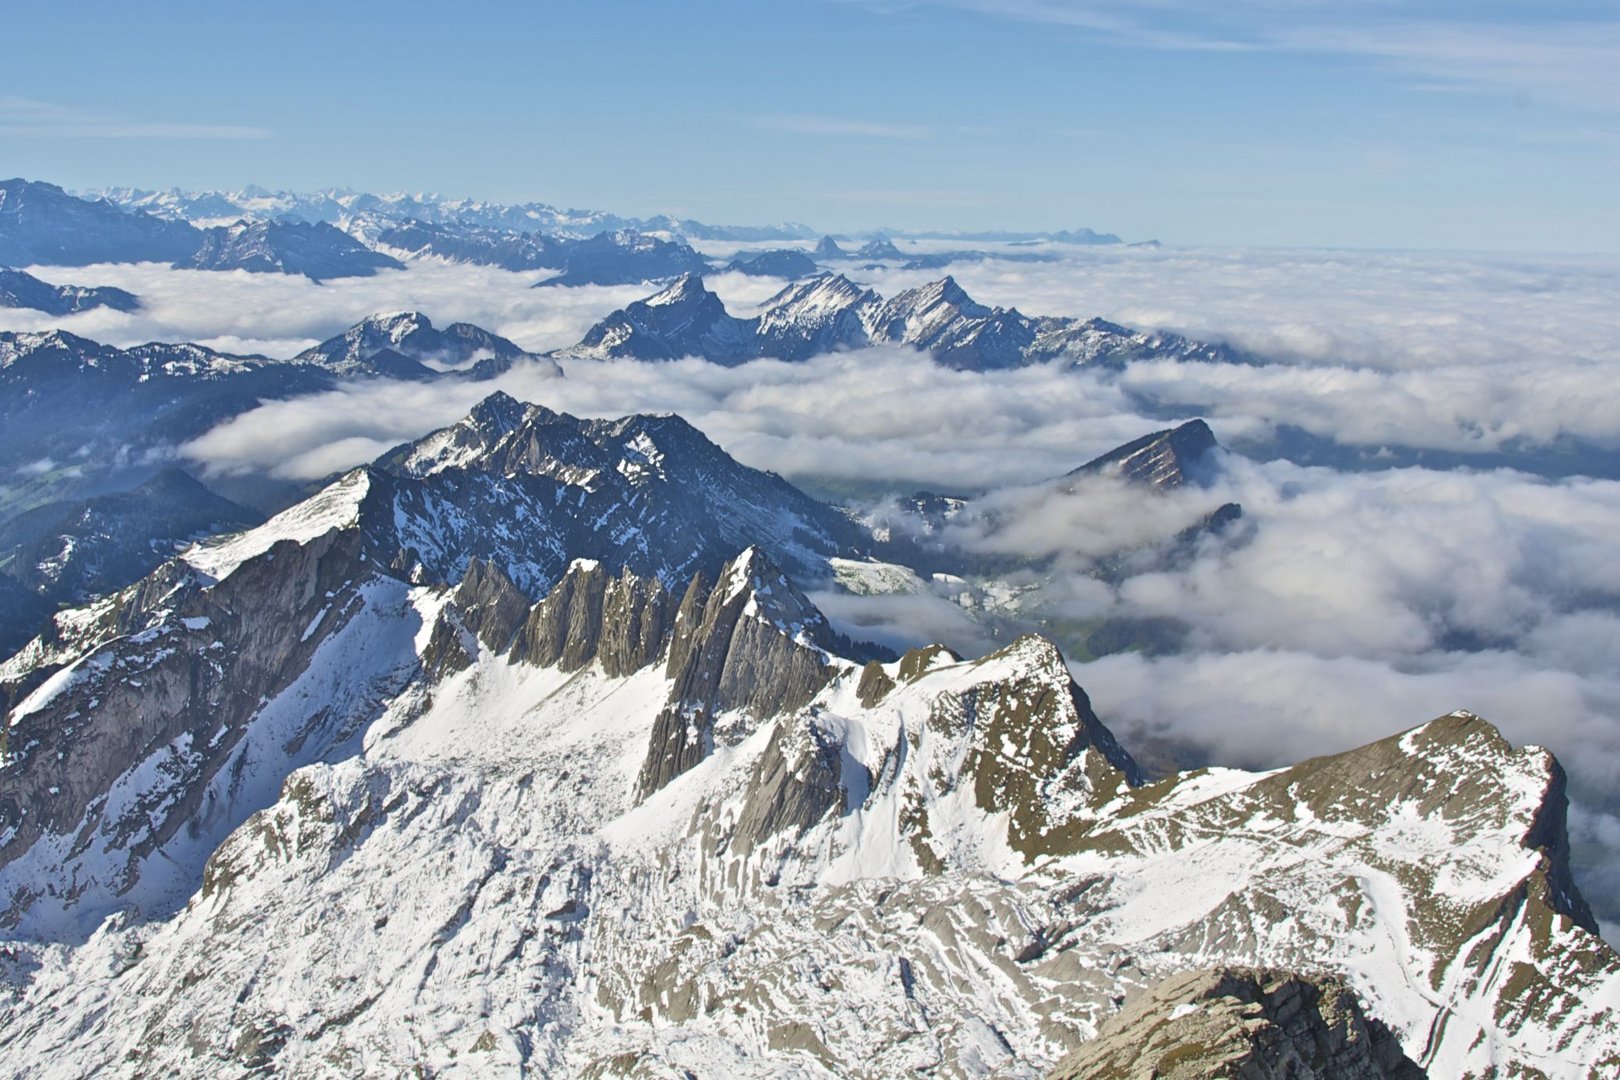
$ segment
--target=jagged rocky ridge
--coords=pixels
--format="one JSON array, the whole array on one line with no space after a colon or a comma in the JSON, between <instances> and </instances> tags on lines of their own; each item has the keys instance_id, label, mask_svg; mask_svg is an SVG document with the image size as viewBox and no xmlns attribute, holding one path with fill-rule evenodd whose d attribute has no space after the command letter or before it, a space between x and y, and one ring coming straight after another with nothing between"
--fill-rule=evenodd
<instances>
[{"instance_id":1,"label":"jagged rocky ridge","mask_svg":"<svg viewBox=\"0 0 1620 1080\"><path fill-rule=\"evenodd\" d=\"M885 300L841 275L822 275L789 285L767 302L759 315L745 319L730 315L717 295L705 288L700 278L691 273L660 292L612 314L592 328L580 343L557 354L565 358L665 360L694 355L720 364L739 364L762 356L795 361L827 351L883 344L905 345L928 352L941 366L982 371L1040 363L1097 364L1119 368L1136 359L1158 358L1231 363L1239 357L1226 346L1200 343L1173 334L1136 332L1104 320L1025 316L1015 309L989 308L974 301L949 277Z\"/></svg>"},{"instance_id":2,"label":"jagged rocky ridge","mask_svg":"<svg viewBox=\"0 0 1620 1080\"><path fill-rule=\"evenodd\" d=\"M1030 636L974 661L931 647L891 660L857 657L758 549L680 582L571 559L543 597L526 596L503 567L469 557L453 585L378 562L363 524L331 516L331 494L288 518L171 564L125 594L56 621L60 633L0 670L14 694L0 784L0 892L11 937L0 960L0 1058L18 1075L114 1068L128 1073L502 1071L621 1077L684 1070L732 1075L1039 1075L1096 1034L1123 1001L1180 972L1230 964L1322 971L1344 980L1411 1059L1434 1075L1583 1075L1620 1066L1619 969L1568 876L1562 771L1544 750L1514 750L1481 719L1458 713L1369 746L1264 775L1211 769L1149 784L1095 715L1053 645ZM401 475L529 460L555 473L560 458L530 452L519 423L459 426L397 457Z\"/></svg>"}]
</instances>

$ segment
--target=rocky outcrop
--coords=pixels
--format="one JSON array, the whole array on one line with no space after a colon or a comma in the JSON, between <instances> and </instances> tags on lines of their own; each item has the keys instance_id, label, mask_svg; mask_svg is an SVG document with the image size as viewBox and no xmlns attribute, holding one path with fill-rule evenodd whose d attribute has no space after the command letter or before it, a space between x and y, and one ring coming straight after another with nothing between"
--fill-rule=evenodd
<instances>
[{"instance_id":1,"label":"rocky outcrop","mask_svg":"<svg viewBox=\"0 0 1620 1080\"><path fill-rule=\"evenodd\" d=\"M655 662L662 653L672 606L671 594L655 579L639 578L625 569L616 579L598 562L582 560L574 562L552 592L530 610L518 629L509 660L572 671L599 660L605 673L614 677L626 676Z\"/></svg>"},{"instance_id":2,"label":"rocky outcrop","mask_svg":"<svg viewBox=\"0 0 1620 1080\"><path fill-rule=\"evenodd\" d=\"M488 649L496 653L505 652L529 614L530 601L496 565L485 560L471 559L465 574L452 595L453 603L461 614L464 623Z\"/></svg>"},{"instance_id":3,"label":"rocky outcrop","mask_svg":"<svg viewBox=\"0 0 1620 1080\"><path fill-rule=\"evenodd\" d=\"M1223 968L1191 972L1164 979L1104 1025L1096 1038L1062 1061L1048 1076L1053 1080L1422 1080L1427 1074L1408 1058L1389 1029L1365 1014L1358 1000L1341 979L1269 970Z\"/></svg>"},{"instance_id":4,"label":"rocky outcrop","mask_svg":"<svg viewBox=\"0 0 1620 1080\"><path fill-rule=\"evenodd\" d=\"M689 586L676 613L666 661L672 685L670 703L656 722L636 791L644 797L705 758L714 749L718 715L734 711L755 719L794 711L809 703L833 676L827 652L837 642L823 615L756 549L749 549L728 565L713 589L700 573Z\"/></svg>"},{"instance_id":5,"label":"rocky outcrop","mask_svg":"<svg viewBox=\"0 0 1620 1080\"><path fill-rule=\"evenodd\" d=\"M1193 481L1191 475L1205 456L1217 446L1215 436L1204 420L1195 419L1173 428L1150 433L1090 461L1068 474L1072 478L1093 475L1115 474L1128 481L1161 490L1169 490L1182 487Z\"/></svg>"}]
</instances>

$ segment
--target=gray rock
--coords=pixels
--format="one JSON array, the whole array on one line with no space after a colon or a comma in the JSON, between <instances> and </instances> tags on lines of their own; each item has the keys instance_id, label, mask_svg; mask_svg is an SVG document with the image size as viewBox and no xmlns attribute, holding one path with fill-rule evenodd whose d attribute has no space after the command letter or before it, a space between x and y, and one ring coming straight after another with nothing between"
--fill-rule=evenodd
<instances>
[{"instance_id":1,"label":"gray rock","mask_svg":"<svg viewBox=\"0 0 1620 1080\"><path fill-rule=\"evenodd\" d=\"M655 580L639 578L627 569L615 579L597 562L575 562L547 597L530 610L519 629L509 659L539 666L558 666L565 670L577 670L599 660L607 674L616 677L630 674L655 662L662 653L673 597Z\"/></svg>"},{"instance_id":2,"label":"gray rock","mask_svg":"<svg viewBox=\"0 0 1620 1080\"><path fill-rule=\"evenodd\" d=\"M1203 419L1194 419L1174 428L1150 433L1094 459L1069 473L1070 477L1115 473L1126 480L1162 490L1174 489L1192 483L1206 455L1217 447L1214 434Z\"/></svg>"},{"instance_id":3,"label":"gray rock","mask_svg":"<svg viewBox=\"0 0 1620 1080\"><path fill-rule=\"evenodd\" d=\"M471 559L465 574L453 594L453 602L462 615L464 623L486 647L497 654L505 651L528 616L531 602L496 565L485 560Z\"/></svg>"},{"instance_id":4,"label":"gray rock","mask_svg":"<svg viewBox=\"0 0 1620 1080\"><path fill-rule=\"evenodd\" d=\"M1164 979L1103 1025L1099 1035L1063 1060L1048 1074L1054 1080L1419 1080L1427 1074L1408 1058L1386 1026L1366 1016L1355 996L1341 979L1269 970L1227 968L1189 972Z\"/></svg>"},{"instance_id":5,"label":"gray rock","mask_svg":"<svg viewBox=\"0 0 1620 1080\"><path fill-rule=\"evenodd\" d=\"M637 786L638 796L645 797L705 758L714 749L716 715L735 710L755 719L791 712L808 704L833 676L827 653L839 643L821 613L756 549L749 549L728 565L712 590L701 575L693 579L677 611L666 667L673 684L670 704L657 719Z\"/></svg>"},{"instance_id":6,"label":"gray rock","mask_svg":"<svg viewBox=\"0 0 1620 1080\"><path fill-rule=\"evenodd\" d=\"M351 530L326 534L303 545L284 540L210 589L170 590L155 622L88 653L62 690L36 709L11 717L0 792L0 926L18 927L38 901L75 907L80 926L89 926L139 884L146 859L181 833L223 835L258 806L236 804L244 770L259 768L256 758L288 754L288 769L352 735L355 720L333 702L317 702L275 746L248 747L243 741L259 711L305 673L316 650L362 606L360 594L371 574L360 559L360 537ZM9 865L47 834L77 837L65 853L64 878L75 882L69 895L57 894L51 882L20 879ZM133 769L151 771L156 779L128 800L107 797ZM126 619L137 625L143 597L132 594Z\"/></svg>"}]
</instances>

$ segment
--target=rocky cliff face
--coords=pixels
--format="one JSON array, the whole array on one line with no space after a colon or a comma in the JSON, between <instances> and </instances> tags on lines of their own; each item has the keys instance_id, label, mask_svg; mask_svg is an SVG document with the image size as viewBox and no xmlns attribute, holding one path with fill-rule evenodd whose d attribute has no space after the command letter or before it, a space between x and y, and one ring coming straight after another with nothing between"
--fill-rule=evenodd
<instances>
[{"instance_id":1,"label":"rocky cliff face","mask_svg":"<svg viewBox=\"0 0 1620 1080\"><path fill-rule=\"evenodd\" d=\"M1203 458L1218 446L1215 437L1205 421L1196 419L1170 429L1149 433L1087 463L1067 474L1074 478L1090 475L1115 474L1130 482L1163 490L1178 488L1194 482L1193 474L1204 466Z\"/></svg>"},{"instance_id":2,"label":"rocky cliff face","mask_svg":"<svg viewBox=\"0 0 1620 1080\"><path fill-rule=\"evenodd\" d=\"M1060 1062L1050 1074L1051 1080L1225 1080L1420 1080L1427 1075L1408 1058L1385 1026L1367 1017L1351 989L1338 979L1252 969L1214 969L1173 976L1150 989L1104 1025L1097 1038Z\"/></svg>"}]
</instances>

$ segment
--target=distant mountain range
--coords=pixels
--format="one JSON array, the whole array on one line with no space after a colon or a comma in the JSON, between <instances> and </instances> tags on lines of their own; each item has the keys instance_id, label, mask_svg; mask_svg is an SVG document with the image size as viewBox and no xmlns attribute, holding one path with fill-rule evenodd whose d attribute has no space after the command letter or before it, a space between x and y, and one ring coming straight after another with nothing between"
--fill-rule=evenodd
<instances>
[{"instance_id":1,"label":"distant mountain range","mask_svg":"<svg viewBox=\"0 0 1620 1080\"><path fill-rule=\"evenodd\" d=\"M977 303L950 277L900 293L888 301L841 275L824 275L792 283L767 301L758 315L740 319L728 313L719 297L690 274L656 294L612 314L593 327L579 344L555 353L560 359L673 359L692 355L730 366L763 357L798 361L825 352L884 344L906 345L929 353L941 366L971 370L989 370L1052 362L1120 368L1131 361L1154 358L1230 363L1243 359L1232 349L1171 334L1135 331L1104 320L1026 316L1012 308L993 308Z\"/></svg>"},{"instance_id":2,"label":"distant mountain range","mask_svg":"<svg viewBox=\"0 0 1620 1080\"><path fill-rule=\"evenodd\" d=\"M720 227L674 218L625 219L594 212L562 211L540 204L513 206L422 196L375 196L341 191L304 195L248 189L233 193L157 193L113 188L80 199L51 184L15 179L0 183L0 266L81 265L103 262L165 262L178 268L296 274L318 281L403 269L405 260L431 258L524 271L557 271L539 284L551 286L610 285L661 281L718 268L795 280L815 274L820 262L935 269L965 260L1049 260L1053 254L972 251L904 252L886 235L878 235L849 254L826 236L812 254L797 247L742 253L723 266L697 252L689 241L804 241L815 235L804 226ZM1106 238L1084 229L1078 233L1045 234L1042 243L1099 243Z\"/></svg>"},{"instance_id":3,"label":"distant mountain range","mask_svg":"<svg viewBox=\"0 0 1620 1080\"><path fill-rule=\"evenodd\" d=\"M380 195L341 189L306 192L272 191L252 185L233 191L158 190L112 187L86 190L84 196L202 226L232 224L237 221L292 219L341 225L368 219L373 221L584 238L605 231L625 230L669 234L697 241L761 242L815 239L820 233L805 224L787 222L770 225L717 225L663 214L636 219L598 210L563 209L540 202L510 204L425 193ZM1049 231L955 231L879 228L867 234L877 244L889 236L987 243L1053 243L1073 245L1110 245L1124 243L1118 235L1085 228Z\"/></svg>"}]
</instances>

